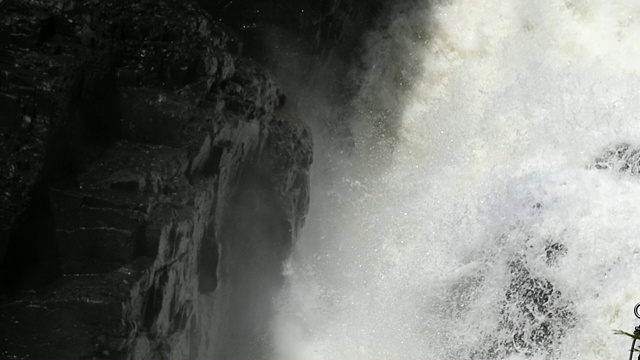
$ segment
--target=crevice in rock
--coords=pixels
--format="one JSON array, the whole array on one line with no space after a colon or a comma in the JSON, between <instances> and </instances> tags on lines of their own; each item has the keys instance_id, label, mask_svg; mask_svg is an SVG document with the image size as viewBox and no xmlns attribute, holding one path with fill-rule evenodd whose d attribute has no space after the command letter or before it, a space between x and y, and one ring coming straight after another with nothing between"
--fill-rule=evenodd
<instances>
[{"instance_id":1,"label":"crevice in rock","mask_svg":"<svg viewBox=\"0 0 640 360\"><path fill-rule=\"evenodd\" d=\"M148 332L154 323L159 314L162 309L164 297L165 287L168 281L168 274L165 268L157 274L151 287L148 291L146 297L144 309L144 315L142 319L142 325Z\"/></svg>"},{"instance_id":2,"label":"crevice in rock","mask_svg":"<svg viewBox=\"0 0 640 360\"><path fill-rule=\"evenodd\" d=\"M47 185L63 189L77 187L79 175L111 144L120 137L120 106L118 92L113 71L114 61L108 57L101 59L87 59L85 63L73 72L74 76L68 80L71 84L68 91L62 95L64 107L59 110L61 120L54 126L45 159L43 175Z\"/></svg>"},{"instance_id":3,"label":"crevice in rock","mask_svg":"<svg viewBox=\"0 0 640 360\"><path fill-rule=\"evenodd\" d=\"M202 246L198 254L198 291L202 294L207 294L215 291L218 285L218 268L220 257L219 245L216 241L215 236L215 232L213 227L213 223L210 223L203 239Z\"/></svg>"},{"instance_id":4,"label":"crevice in rock","mask_svg":"<svg viewBox=\"0 0 640 360\"><path fill-rule=\"evenodd\" d=\"M19 213L9 234L9 239L6 251L1 259L0 274L0 295L14 297L21 290L49 285L61 275L61 267L55 233L55 222L47 192L43 185L38 185L31 191L29 203L23 213Z\"/></svg>"}]
</instances>

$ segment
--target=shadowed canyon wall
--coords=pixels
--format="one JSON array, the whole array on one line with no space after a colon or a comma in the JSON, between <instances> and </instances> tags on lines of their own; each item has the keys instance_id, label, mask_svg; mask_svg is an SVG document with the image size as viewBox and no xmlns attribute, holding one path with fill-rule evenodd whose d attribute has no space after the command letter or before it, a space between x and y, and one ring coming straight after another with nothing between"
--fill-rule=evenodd
<instances>
[{"instance_id":1,"label":"shadowed canyon wall","mask_svg":"<svg viewBox=\"0 0 640 360\"><path fill-rule=\"evenodd\" d=\"M309 199L309 169L312 159L312 139L304 115L286 103L286 96L265 68L280 72L272 57L275 52L289 56L289 48L319 60L333 58L348 62L348 47L354 45L377 7L347 1L291 2L147 1L0 0L0 337L0 358L49 359L259 359L269 352L268 326L272 315L271 302L282 284L282 263L286 259L305 218ZM265 33L279 34L276 42L266 39Z\"/></svg>"}]
</instances>

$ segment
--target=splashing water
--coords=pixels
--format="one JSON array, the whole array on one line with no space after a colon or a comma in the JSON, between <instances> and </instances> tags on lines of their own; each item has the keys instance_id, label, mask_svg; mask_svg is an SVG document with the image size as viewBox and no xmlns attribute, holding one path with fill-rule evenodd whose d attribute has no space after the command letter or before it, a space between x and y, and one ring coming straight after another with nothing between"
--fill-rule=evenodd
<instances>
[{"instance_id":1,"label":"splashing water","mask_svg":"<svg viewBox=\"0 0 640 360\"><path fill-rule=\"evenodd\" d=\"M640 4L635 1L603 1L456 0L406 3L393 9L397 15L385 28L369 35L368 72L349 121L355 144L351 153L325 146L316 158L310 215L295 252L286 265L288 284L281 296L279 315L274 324L278 360L460 359L608 359L627 357L628 339L612 335L612 329L633 329L632 305L640 299L640 273L634 269L640 253L640 180L633 164L640 139Z\"/></svg>"}]
</instances>

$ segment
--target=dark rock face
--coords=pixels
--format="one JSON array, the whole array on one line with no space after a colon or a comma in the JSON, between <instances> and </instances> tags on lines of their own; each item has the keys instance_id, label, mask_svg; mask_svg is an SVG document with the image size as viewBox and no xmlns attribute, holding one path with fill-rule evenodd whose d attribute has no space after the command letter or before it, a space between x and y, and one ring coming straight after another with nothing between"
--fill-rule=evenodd
<instances>
[{"instance_id":1,"label":"dark rock face","mask_svg":"<svg viewBox=\"0 0 640 360\"><path fill-rule=\"evenodd\" d=\"M360 39L361 34L370 27L387 1L379 0L356 1L352 0L279 0L244 0L238 1L216 0L197 0L202 7L208 10L216 20L233 27L240 36L244 45L239 47L249 55L266 61L267 46L273 45L265 42L264 32L276 30L280 33L296 34L287 38L288 42L296 42L290 46L299 50L313 53L321 58L332 51L343 51L345 56L354 56L353 47Z\"/></svg>"},{"instance_id":2,"label":"dark rock face","mask_svg":"<svg viewBox=\"0 0 640 360\"><path fill-rule=\"evenodd\" d=\"M282 283L282 265L303 222L308 202L308 175L312 149L309 131L284 105L284 96L268 75L254 62L239 57L236 41L196 4L174 0L99 1L32 1L0 0L0 168L0 297L0 358L258 359L265 354L272 299Z\"/></svg>"}]
</instances>

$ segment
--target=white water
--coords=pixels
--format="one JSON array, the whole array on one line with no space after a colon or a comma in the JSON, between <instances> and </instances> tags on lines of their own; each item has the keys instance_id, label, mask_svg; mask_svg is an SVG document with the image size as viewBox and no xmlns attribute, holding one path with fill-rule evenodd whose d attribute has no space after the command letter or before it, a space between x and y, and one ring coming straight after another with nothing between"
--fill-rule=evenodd
<instances>
[{"instance_id":1,"label":"white water","mask_svg":"<svg viewBox=\"0 0 640 360\"><path fill-rule=\"evenodd\" d=\"M635 324L632 309L640 297L640 177L589 167L605 148L623 142L640 146L640 4L636 1L608 1L452 0L399 7L388 27L371 34L365 82L348 119L355 143L353 152L338 150L317 131L311 212L294 254L286 265L288 284L280 299L280 314L274 326L279 360L478 359L506 358L615 359L628 357L629 339L611 334L613 329L632 330ZM546 302L531 292L549 290Z\"/></svg>"}]
</instances>

